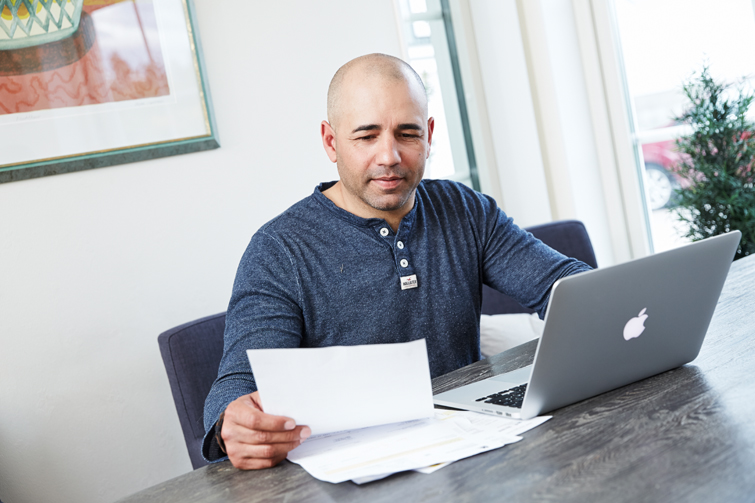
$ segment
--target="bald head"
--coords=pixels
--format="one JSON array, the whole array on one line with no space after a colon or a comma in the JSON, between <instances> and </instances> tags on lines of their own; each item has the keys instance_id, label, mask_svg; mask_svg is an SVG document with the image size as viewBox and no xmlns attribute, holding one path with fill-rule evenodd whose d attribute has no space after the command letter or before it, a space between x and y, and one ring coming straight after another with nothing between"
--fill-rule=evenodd
<instances>
[{"instance_id":1,"label":"bald head","mask_svg":"<svg viewBox=\"0 0 755 503\"><path fill-rule=\"evenodd\" d=\"M358 85L366 79L372 80L381 79L392 81L404 82L415 90L420 92L423 99L424 111L427 118L427 97L424 85L420 77L409 64L398 58L383 54L376 53L359 57L348 62L338 70L331 81L328 91L327 111L328 121L333 128L337 128L337 123L344 104L344 97L347 93L350 86Z\"/></svg>"}]
</instances>

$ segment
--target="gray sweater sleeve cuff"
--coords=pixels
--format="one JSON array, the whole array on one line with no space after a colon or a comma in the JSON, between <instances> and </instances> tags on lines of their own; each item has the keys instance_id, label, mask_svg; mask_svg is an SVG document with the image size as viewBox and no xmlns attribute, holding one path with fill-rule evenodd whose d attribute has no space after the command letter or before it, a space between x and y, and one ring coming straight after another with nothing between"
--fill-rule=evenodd
<instances>
[{"instance_id":1,"label":"gray sweater sleeve cuff","mask_svg":"<svg viewBox=\"0 0 755 503\"><path fill-rule=\"evenodd\" d=\"M213 385L205 402L204 418L205 433L202 443L201 451L204 458L211 462L224 460L228 457L220 448L215 438L215 425L220 415L232 401L242 396L256 391L256 385L251 374L243 375L227 375L217 380Z\"/></svg>"},{"instance_id":2,"label":"gray sweater sleeve cuff","mask_svg":"<svg viewBox=\"0 0 755 503\"><path fill-rule=\"evenodd\" d=\"M202 455L207 461L214 462L222 461L228 458L226 454L222 452L215 438L215 426L213 425L205 434L202 445Z\"/></svg>"}]
</instances>

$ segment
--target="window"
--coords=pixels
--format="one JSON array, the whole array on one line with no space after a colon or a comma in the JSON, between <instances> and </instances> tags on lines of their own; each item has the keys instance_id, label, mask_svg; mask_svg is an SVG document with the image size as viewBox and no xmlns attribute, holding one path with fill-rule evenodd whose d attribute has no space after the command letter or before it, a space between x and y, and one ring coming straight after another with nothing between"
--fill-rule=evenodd
<instances>
[{"instance_id":1,"label":"window","mask_svg":"<svg viewBox=\"0 0 755 503\"><path fill-rule=\"evenodd\" d=\"M654 251L662 251L685 243L684 228L671 209L674 205L673 189L685 182L674 174L673 166L678 159L674 139L689 131L672 120L684 110L686 99L681 90L682 83L707 64L715 80L735 83L746 77L755 75L755 61L749 48L755 46L755 18L752 0L612 0L628 92L634 144L638 163L638 174L642 177Z\"/></svg>"},{"instance_id":2,"label":"window","mask_svg":"<svg viewBox=\"0 0 755 503\"><path fill-rule=\"evenodd\" d=\"M426 178L445 178L458 181L479 190L476 168L461 84L450 17L446 0L396 0L402 20L402 30L407 52L408 62L422 78L427 90L430 116L436 117L435 128L432 148L426 171Z\"/></svg>"}]
</instances>

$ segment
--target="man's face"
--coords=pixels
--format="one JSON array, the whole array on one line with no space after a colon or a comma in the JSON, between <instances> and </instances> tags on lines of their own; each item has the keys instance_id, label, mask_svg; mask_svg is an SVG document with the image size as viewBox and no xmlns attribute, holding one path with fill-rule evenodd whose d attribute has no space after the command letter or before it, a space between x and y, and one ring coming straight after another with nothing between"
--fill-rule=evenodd
<instances>
[{"instance_id":1,"label":"man's face","mask_svg":"<svg viewBox=\"0 0 755 503\"><path fill-rule=\"evenodd\" d=\"M423 176L426 159L429 155L434 119L427 120L424 94L417 83L377 76L365 77L360 75L344 85L338 115L332 130L327 123L323 123L323 137L329 157L337 163L343 195L348 209L354 213L364 217L385 217L384 212L403 215L410 211L414 203L415 190ZM329 129L333 134L332 149L328 148L326 137Z\"/></svg>"}]
</instances>

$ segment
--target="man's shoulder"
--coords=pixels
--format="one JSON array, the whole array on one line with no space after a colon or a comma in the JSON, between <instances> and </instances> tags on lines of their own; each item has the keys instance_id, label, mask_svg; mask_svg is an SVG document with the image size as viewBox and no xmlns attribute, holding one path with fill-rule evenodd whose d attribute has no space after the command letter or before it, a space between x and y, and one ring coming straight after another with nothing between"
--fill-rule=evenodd
<instances>
[{"instance_id":1,"label":"man's shoulder","mask_svg":"<svg viewBox=\"0 0 755 503\"><path fill-rule=\"evenodd\" d=\"M317 199L313 193L297 202L269 221L260 227L257 233L268 234L283 234L308 226L313 219L322 219L327 211Z\"/></svg>"},{"instance_id":2,"label":"man's shoulder","mask_svg":"<svg viewBox=\"0 0 755 503\"><path fill-rule=\"evenodd\" d=\"M419 197L423 204L437 205L444 207L448 210L455 210L460 212L475 211L481 210L486 211L495 208L495 201L491 198L459 182L449 180L437 179L428 179L422 181L418 188Z\"/></svg>"},{"instance_id":3,"label":"man's shoulder","mask_svg":"<svg viewBox=\"0 0 755 503\"><path fill-rule=\"evenodd\" d=\"M440 179L424 179L419 185L418 190L426 197L433 199L446 199L450 198L463 199L478 199L483 195L473 189L462 183L450 180Z\"/></svg>"}]
</instances>

